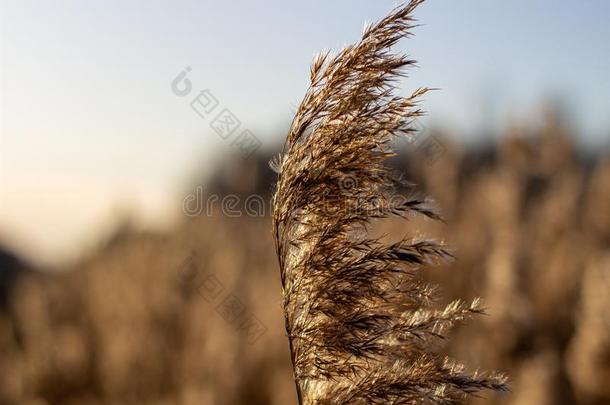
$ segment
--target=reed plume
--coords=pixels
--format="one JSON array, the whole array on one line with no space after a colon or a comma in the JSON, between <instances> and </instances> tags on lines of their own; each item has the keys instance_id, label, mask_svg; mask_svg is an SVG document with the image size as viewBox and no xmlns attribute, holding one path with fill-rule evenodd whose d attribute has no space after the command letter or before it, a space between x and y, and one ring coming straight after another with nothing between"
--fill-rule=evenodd
<instances>
[{"instance_id":1,"label":"reed plume","mask_svg":"<svg viewBox=\"0 0 610 405\"><path fill-rule=\"evenodd\" d=\"M415 196L397 198L401 181L384 162L393 155L392 143L397 137L413 135L412 121L423 114L417 100L429 90L422 87L407 97L397 96L397 81L414 62L404 55L390 51L401 38L410 36L415 24L412 13L424 0L415 0L394 10L375 25L367 26L360 41L343 49L335 56L323 52L314 59L310 74L311 84L297 110L282 153L271 165L279 174L273 202L274 234L282 284L285 320L299 404L373 404L449 403L481 389L504 390L506 386L503 376L493 374L465 373L464 367L434 352L433 345L453 323L482 312L478 299L469 304L456 301L441 309L434 309L435 288L417 279L417 273L423 266L451 257L443 244L430 240L406 239L393 243L366 235L374 219L416 214L440 220L426 199Z\"/></svg>"}]
</instances>

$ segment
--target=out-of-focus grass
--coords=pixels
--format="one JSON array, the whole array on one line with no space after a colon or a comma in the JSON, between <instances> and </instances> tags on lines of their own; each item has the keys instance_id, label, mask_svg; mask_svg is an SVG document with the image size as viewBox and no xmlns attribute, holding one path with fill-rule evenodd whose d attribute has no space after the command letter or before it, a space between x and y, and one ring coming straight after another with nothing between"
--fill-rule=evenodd
<instances>
[{"instance_id":1,"label":"out-of-focus grass","mask_svg":"<svg viewBox=\"0 0 610 405\"><path fill-rule=\"evenodd\" d=\"M281 309L281 293L268 216L230 218L217 211L214 216L191 217L169 234L155 235L125 231L65 274L53 276L30 272L22 273L11 285L6 309L0 312L0 404L285 404L296 403ZM379 229L393 235L421 232L442 236L455 249L456 261L444 268L431 270L425 275L440 284L445 298L483 296L490 315L457 330L449 346L442 349L468 364L505 371L512 377L512 393L487 398L491 404L601 404L610 402L610 248L610 161L607 155L592 159L582 159L561 127L552 124L535 134L511 133L495 147L476 151L463 151L451 143L444 143L444 154L432 164L416 153L400 157L405 174L436 200L446 218L446 226L424 221L393 221L380 224ZM250 174L239 178L239 194L262 193L268 201L271 174L262 169L269 156L259 156L230 169ZM218 308L231 293L243 306L244 313L256 316L267 331L252 345L247 330L236 328ZM228 194L234 187L219 175L212 190ZM201 287L211 279L223 287L217 297ZM251 181L244 190L243 178Z\"/></svg>"}]
</instances>

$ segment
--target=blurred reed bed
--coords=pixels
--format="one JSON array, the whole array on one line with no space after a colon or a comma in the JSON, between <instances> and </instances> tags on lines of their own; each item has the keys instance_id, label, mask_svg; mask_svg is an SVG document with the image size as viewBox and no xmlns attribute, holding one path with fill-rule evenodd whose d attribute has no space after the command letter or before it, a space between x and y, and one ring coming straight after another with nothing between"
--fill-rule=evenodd
<instances>
[{"instance_id":1,"label":"blurred reed bed","mask_svg":"<svg viewBox=\"0 0 610 405\"><path fill-rule=\"evenodd\" d=\"M98 250L62 274L52 275L25 268L17 262L3 261L3 265L19 271L7 286L0 315L0 404L286 404L297 403L281 305L281 291L268 208L265 216L229 218L217 210L213 216L190 217L168 234L142 234L123 227ZM610 404L610 180L610 156L585 157L577 151L566 128L553 119L535 132L513 128L494 146L464 149L450 141L443 141L443 155L433 163L412 149L395 160L396 167L423 192L435 199L447 224L413 218L406 222L399 220L379 223L379 231L396 236L424 233L444 239L454 250L457 260L426 272L429 281L440 285L444 301L482 296L489 315L459 327L439 350L472 366L503 371L511 376L511 394L484 393L484 399L472 398L469 403L516 404ZM259 192L268 201L274 174L265 167L270 155L228 161L208 183L206 191L242 195ZM253 342L248 330L236 327L221 306L227 296L235 297L245 313L254 314L265 330Z\"/></svg>"}]
</instances>

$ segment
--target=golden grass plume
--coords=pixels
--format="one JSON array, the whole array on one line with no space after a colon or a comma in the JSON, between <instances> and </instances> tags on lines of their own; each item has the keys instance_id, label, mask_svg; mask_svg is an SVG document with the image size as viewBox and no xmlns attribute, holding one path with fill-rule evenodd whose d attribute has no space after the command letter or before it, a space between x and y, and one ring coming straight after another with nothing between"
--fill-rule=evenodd
<instances>
[{"instance_id":1,"label":"golden grass plume","mask_svg":"<svg viewBox=\"0 0 610 405\"><path fill-rule=\"evenodd\" d=\"M314 58L310 75L311 84L297 110L281 156L272 165L279 174L273 204L274 233L282 283L284 311L299 404L410 403L448 403L481 389L506 390L505 377L493 374L465 373L464 367L434 352L431 342L443 337L447 327L471 315L482 312L478 299L469 304L457 300L442 309L434 309L435 288L418 280L417 273L423 266L451 256L442 244L432 240L404 239L393 244L366 235L372 219L417 214L439 219L426 200L419 197L397 198L395 191L402 183L384 163L393 155L392 142L398 137L411 135L413 120L423 114L416 103L429 90L422 87L406 98L396 94L397 81L414 62L404 55L390 51L401 38L409 36L415 25L412 13L424 0L415 0L394 10L377 24L366 27L360 41L343 49L335 57L326 52Z\"/></svg>"}]
</instances>

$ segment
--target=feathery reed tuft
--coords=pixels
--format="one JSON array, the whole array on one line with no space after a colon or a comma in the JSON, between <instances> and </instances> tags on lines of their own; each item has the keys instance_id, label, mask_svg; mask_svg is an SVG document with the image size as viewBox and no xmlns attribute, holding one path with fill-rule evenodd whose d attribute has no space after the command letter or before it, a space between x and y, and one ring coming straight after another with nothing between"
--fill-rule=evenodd
<instances>
[{"instance_id":1,"label":"feathery reed tuft","mask_svg":"<svg viewBox=\"0 0 610 405\"><path fill-rule=\"evenodd\" d=\"M434 287L417 280L417 273L423 266L451 257L444 246L436 241L406 239L390 244L366 234L372 219L417 214L440 220L426 199L412 196L399 198L396 190L403 183L384 163L393 154L391 143L396 137L412 135L412 121L423 114L416 103L429 89L421 87L408 97L396 96L396 82L414 62L404 55L392 53L390 48L402 38L410 36L415 23L411 13L424 0L413 0L374 25L366 27L360 41L343 49L333 58L326 52L314 58L310 75L311 84L296 113L281 156L272 165L279 175L273 202L274 233L282 283L284 313L299 404L366 404L449 403L481 389L505 390L505 377L492 374L466 374L462 366L433 352L431 342L443 336L449 326L481 311L478 299L468 305L457 300L441 310L433 309Z\"/></svg>"}]
</instances>

